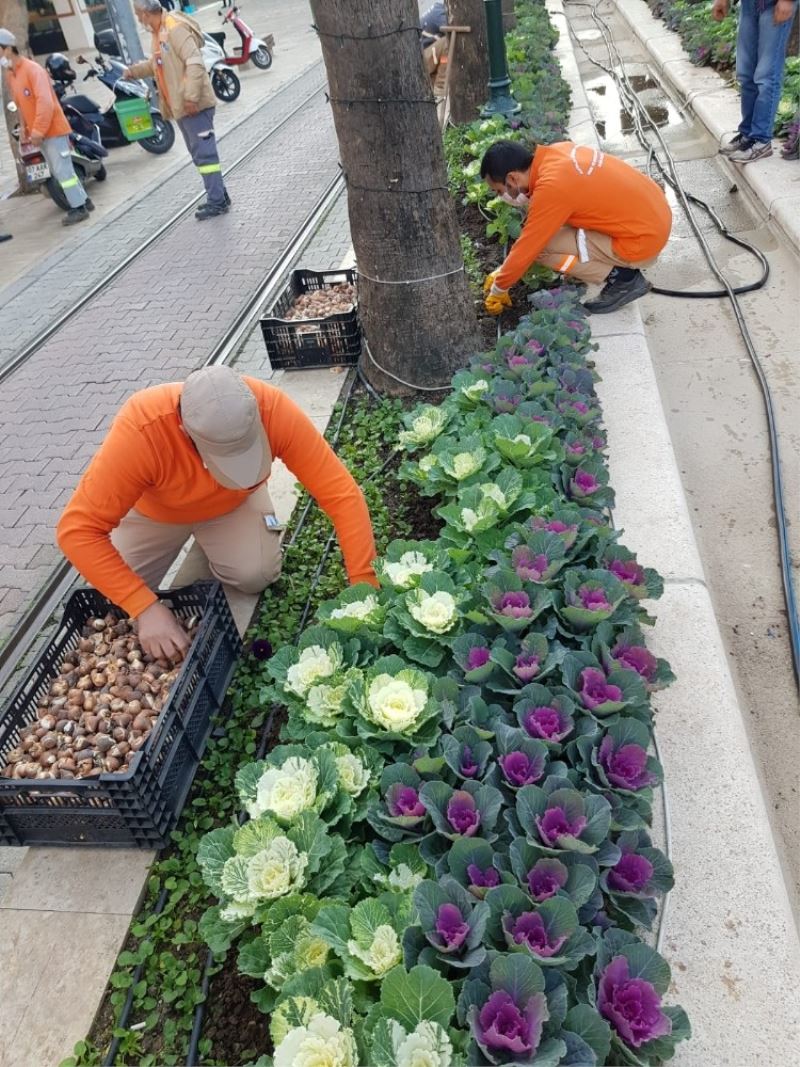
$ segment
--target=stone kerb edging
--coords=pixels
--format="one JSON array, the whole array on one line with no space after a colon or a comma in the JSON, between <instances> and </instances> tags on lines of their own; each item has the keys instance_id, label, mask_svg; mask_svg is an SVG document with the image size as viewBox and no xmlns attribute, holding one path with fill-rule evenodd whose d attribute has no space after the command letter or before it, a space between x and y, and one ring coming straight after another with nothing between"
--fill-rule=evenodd
<instances>
[{"instance_id":1,"label":"stone kerb edging","mask_svg":"<svg viewBox=\"0 0 800 1067\"><path fill-rule=\"evenodd\" d=\"M691 63L677 34L652 15L643 0L612 0L619 13L647 51L655 67L688 108L693 112L719 144L729 139L738 127L741 115L739 94L720 74L708 67L698 67ZM800 254L800 167L786 162L776 153L773 157L759 162L755 165L742 167L725 162L726 169L741 184L747 187L781 231L796 253Z\"/></svg>"},{"instance_id":2,"label":"stone kerb edging","mask_svg":"<svg viewBox=\"0 0 800 1067\"><path fill-rule=\"evenodd\" d=\"M670 660L678 681L656 697L658 737L672 817L671 851L677 880L668 900L661 950L672 965L673 991L689 1013L694 1037L676 1050L675 1067L712 1067L724 1063L744 1067L782 1067L795 1059L800 1042L800 1004L785 991L800 988L800 948L767 811L699 555L639 309L635 303L615 314L592 319L593 339L600 344L594 360L602 379L597 385L608 433L611 480L616 492L615 523L625 529L626 544L665 577L665 592L659 604L657 625L649 643L655 653ZM547 9L561 36L555 51L574 96L569 135L582 143L598 143L571 43L561 0L547 0ZM642 0L618 0L641 8L650 17ZM742 1006L747 1005L747 1025L742 1025Z\"/></svg>"}]
</instances>

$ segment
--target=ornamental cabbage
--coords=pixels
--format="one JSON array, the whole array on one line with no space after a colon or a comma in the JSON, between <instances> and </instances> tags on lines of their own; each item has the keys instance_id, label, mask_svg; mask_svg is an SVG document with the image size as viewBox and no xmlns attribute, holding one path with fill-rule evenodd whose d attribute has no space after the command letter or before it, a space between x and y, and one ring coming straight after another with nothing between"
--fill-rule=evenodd
<instances>
[{"instance_id":1,"label":"ornamental cabbage","mask_svg":"<svg viewBox=\"0 0 800 1067\"><path fill-rule=\"evenodd\" d=\"M388 731L401 733L411 732L422 714L428 702L428 689L424 675L412 669L402 669L395 675L380 673L371 680L367 686L364 713L369 720Z\"/></svg>"},{"instance_id":2,"label":"ornamental cabbage","mask_svg":"<svg viewBox=\"0 0 800 1067\"><path fill-rule=\"evenodd\" d=\"M427 593L422 588L408 595L406 601L409 613L421 626L435 634L442 634L448 632L458 621L458 612L455 598L450 593L443 590Z\"/></svg>"},{"instance_id":3,"label":"ornamental cabbage","mask_svg":"<svg viewBox=\"0 0 800 1067\"><path fill-rule=\"evenodd\" d=\"M313 807L317 798L318 769L311 760L300 757L291 757L278 767L268 767L258 782L255 802L248 804L247 811L253 819L265 813L272 814L280 823L289 823L303 811Z\"/></svg>"},{"instance_id":4,"label":"ornamental cabbage","mask_svg":"<svg viewBox=\"0 0 800 1067\"><path fill-rule=\"evenodd\" d=\"M343 604L342 606L331 611L329 618L334 620L345 619L352 619L363 621L370 619L378 611L380 606L377 597L373 595L368 595L364 599L358 600Z\"/></svg>"},{"instance_id":5,"label":"ornamental cabbage","mask_svg":"<svg viewBox=\"0 0 800 1067\"><path fill-rule=\"evenodd\" d=\"M286 837L280 836L273 839L265 849L258 853L249 861L248 878L248 889L256 899L275 899L304 886L304 872L308 863L308 857L298 851L297 846Z\"/></svg>"},{"instance_id":6,"label":"ornamental cabbage","mask_svg":"<svg viewBox=\"0 0 800 1067\"><path fill-rule=\"evenodd\" d=\"M420 1021L410 1034L395 1020L389 1021L393 1053L397 1067L450 1067L453 1062L453 1048L447 1033L438 1023L426 1020Z\"/></svg>"},{"instance_id":7,"label":"ornamental cabbage","mask_svg":"<svg viewBox=\"0 0 800 1067\"><path fill-rule=\"evenodd\" d=\"M322 678L329 678L337 671L341 663L341 653L335 645L327 649L317 645L311 645L301 651L297 662L287 669L285 688L303 698L313 684Z\"/></svg>"},{"instance_id":8,"label":"ornamental cabbage","mask_svg":"<svg viewBox=\"0 0 800 1067\"><path fill-rule=\"evenodd\" d=\"M437 438L444 429L450 416L443 408L427 405L419 408L404 420L408 429L399 433L399 443L401 447L411 450L421 446L428 445Z\"/></svg>"},{"instance_id":9,"label":"ornamental cabbage","mask_svg":"<svg viewBox=\"0 0 800 1067\"><path fill-rule=\"evenodd\" d=\"M336 764L339 776L339 783L345 792L354 797L360 795L369 784L370 778L369 771L362 761L354 753L347 753L336 757Z\"/></svg>"},{"instance_id":10,"label":"ornamental cabbage","mask_svg":"<svg viewBox=\"0 0 800 1067\"><path fill-rule=\"evenodd\" d=\"M383 924L375 930L372 942L365 950L356 940L349 940L347 944L348 952L367 966L372 973L377 977L384 975L402 960L402 949L398 935L391 925Z\"/></svg>"},{"instance_id":11,"label":"ornamental cabbage","mask_svg":"<svg viewBox=\"0 0 800 1067\"><path fill-rule=\"evenodd\" d=\"M343 713L343 706L347 697L348 691L347 679L341 682L332 684L325 683L314 685L307 691L303 718L307 721L325 727L333 726Z\"/></svg>"},{"instance_id":12,"label":"ornamental cabbage","mask_svg":"<svg viewBox=\"0 0 800 1067\"><path fill-rule=\"evenodd\" d=\"M357 1067L357 1049L352 1031L342 1027L337 1020L323 1013L316 1013L309 1021L307 1025L296 1027L290 1030L275 1050L273 1067Z\"/></svg>"},{"instance_id":13,"label":"ornamental cabbage","mask_svg":"<svg viewBox=\"0 0 800 1067\"><path fill-rule=\"evenodd\" d=\"M387 560L381 564L381 570L395 588L403 590L410 588L421 575L432 570L433 565L422 552L408 551L403 553L397 561L393 562Z\"/></svg>"}]
</instances>

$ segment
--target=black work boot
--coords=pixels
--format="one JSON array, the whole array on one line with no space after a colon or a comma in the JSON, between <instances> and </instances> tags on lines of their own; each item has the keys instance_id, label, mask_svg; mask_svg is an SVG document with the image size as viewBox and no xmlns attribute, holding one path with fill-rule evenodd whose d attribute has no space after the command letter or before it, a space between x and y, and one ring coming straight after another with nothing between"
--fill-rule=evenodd
<instances>
[{"instance_id":1,"label":"black work boot","mask_svg":"<svg viewBox=\"0 0 800 1067\"><path fill-rule=\"evenodd\" d=\"M591 314L601 314L613 312L646 294L651 286L638 269L614 267L609 274L606 283L596 299L584 302L583 307Z\"/></svg>"},{"instance_id":2,"label":"black work boot","mask_svg":"<svg viewBox=\"0 0 800 1067\"><path fill-rule=\"evenodd\" d=\"M195 213L195 217L201 221L227 213L229 209L228 203L224 202L220 205L218 205L207 202L199 207Z\"/></svg>"},{"instance_id":3,"label":"black work boot","mask_svg":"<svg viewBox=\"0 0 800 1067\"><path fill-rule=\"evenodd\" d=\"M67 226L73 225L89 218L89 213L84 205L77 208L70 209L62 220L62 225Z\"/></svg>"}]
</instances>

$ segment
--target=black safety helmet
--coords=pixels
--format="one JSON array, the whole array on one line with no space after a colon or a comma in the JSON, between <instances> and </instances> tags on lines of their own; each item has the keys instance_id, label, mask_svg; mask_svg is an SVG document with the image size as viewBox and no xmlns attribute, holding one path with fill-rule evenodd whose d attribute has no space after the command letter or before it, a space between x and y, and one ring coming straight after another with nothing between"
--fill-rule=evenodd
<instances>
[{"instance_id":1,"label":"black safety helmet","mask_svg":"<svg viewBox=\"0 0 800 1067\"><path fill-rule=\"evenodd\" d=\"M52 80L66 84L74 82L76 78L76 74L71 66L67 57L59 53L55 53L48 57L45 64L45 67Z\"/></svg>"}]
</instances>

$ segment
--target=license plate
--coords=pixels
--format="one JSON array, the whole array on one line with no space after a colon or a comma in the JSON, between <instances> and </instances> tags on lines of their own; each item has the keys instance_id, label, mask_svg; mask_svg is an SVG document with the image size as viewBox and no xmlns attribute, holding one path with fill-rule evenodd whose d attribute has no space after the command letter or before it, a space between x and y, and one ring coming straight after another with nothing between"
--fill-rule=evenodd
<instances>
[{"instance_id":1,"label":"license plate","mask_svg":"<svg viewBox=\"0 0 800 1067\"><path fill-rule=\"evenodd\" d=\"M43 181L50 177L50 172L47 162L43 162L27 165L26 170L27 178L29 182Z\"/></svg>"}]
</instances>

